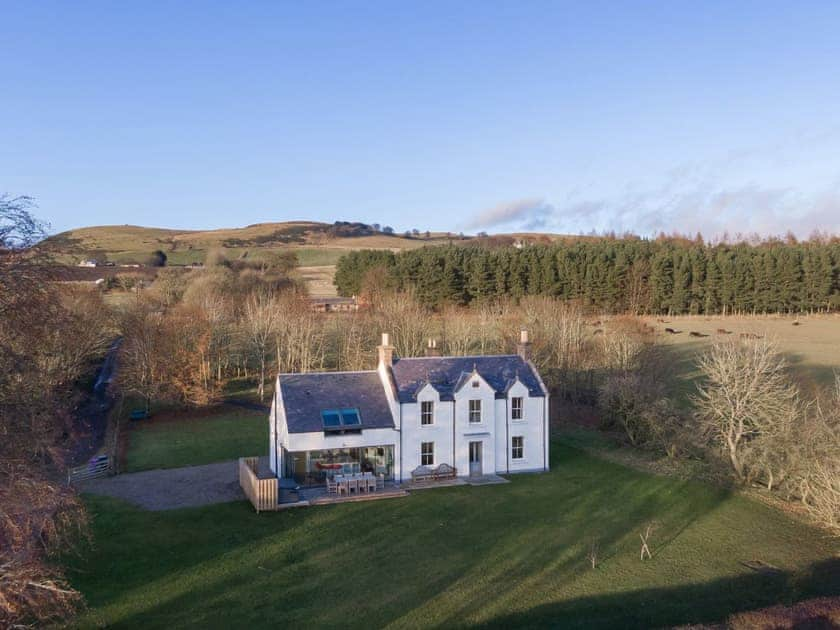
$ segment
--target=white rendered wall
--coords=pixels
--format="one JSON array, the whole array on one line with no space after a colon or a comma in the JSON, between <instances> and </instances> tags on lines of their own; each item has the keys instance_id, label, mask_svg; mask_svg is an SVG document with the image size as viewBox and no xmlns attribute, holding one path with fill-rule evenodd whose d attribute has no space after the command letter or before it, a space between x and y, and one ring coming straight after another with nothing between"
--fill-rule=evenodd
<instances>
[{"instance_id":1,"label":"white rendered wall","mask_svg":"<svg viewBox=\"0 0 840 630\"><path fill-rule=\"evenodd\" d=\"M482 444L482 473L487 474L496 472L496 453L495 442L496 420L495 393L491 387L478 375L474 375L455 395L455 442L455 464L459 476L469 476L469 442L479 440ZM482 414L480 423L469 423L469 400L477 399L482 401ZM478 381L478 387L473 387L473 381Z\"/></svg>"},{"instance_id":2,"label":"white rendered wall","mask_svg":"<svg viewBox=\"0 0 840 630\"><path fill-rule=\"evenodd\" d=\"M510 415L511 404L507 405L509 434L507 442L507 452L508 464L510 472L529 470L544 470L545 462L544 458L547 451L543 439L545 423L544 419L545 398L529 397L527 389L522 383L516 382L508 392L508 400L514 397L523 397L523 420L513 420ZM512 437L524 437L523 459L512 459Z\"/></svg>"},{"instance_id":3,"label":"white rendered wall","mask_svg":"<svg viewBox=\"0 0 840 630\"><path fill-rule=\"evenodd\" d=\"M283 470L282 448L285 444L288 435L285 414L285 407L283 403L282 392L278 377L275 382L275 395L273 396L269 421L269 444L270 468L275 474L279 476L279 472Z\"/></svg>"},{"instance_id":4,"label":"white rendered wall","mask_svg":"<svg viewBox=\"0 0 840 630\"><path fill-rule=\"evenodd\" d=\"M421 442L434 442L434 467L444 463L454 466L452 445L453 435L453 402L441 402L437 391L431 385L427 385L417 394L417 403L402 403L402 428L403 438L402 449L403 457L402 464L406 479L410 478L411 471L421 465ZM430 425L421 425L420 410L422 401L432 401L434 406L434 422Z\"/></svg>"}]
</instances>

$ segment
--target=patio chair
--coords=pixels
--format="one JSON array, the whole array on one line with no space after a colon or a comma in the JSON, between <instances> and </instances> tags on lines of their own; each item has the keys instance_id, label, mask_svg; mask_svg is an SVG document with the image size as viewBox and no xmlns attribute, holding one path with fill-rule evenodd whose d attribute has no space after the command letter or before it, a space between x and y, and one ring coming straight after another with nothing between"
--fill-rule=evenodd
<instances>
[{"instance_id":1,"label":"patio chair","mask_svg":"<svg viewBox=\"0 0 840 630\"><path fill-rule=\"evenodd\" d=\"M371 476L366 478L367 492L375 492L377 489L377 481L375 477Z\"/></svg>"},{"instance_id":2,"label":"patio chair","mask_svg":"<svg viewBox=\"0 0 840 630\"><path fill-rule=\"evenodd\" d=\"M385 484L384 474L380 474L376 476L375 482L375 486L376 490L384 490Z\"/></svg>"},{"instance_id":3,"label":"patio chair","mask_svg":"<svg viewBox=\"0 0 840 630\"><path fill-rule=\"evenodd\" d=\"M338 494L338 482L331 478L327 478L326 482L328 494Z\"/></svg>"}]
</instances>

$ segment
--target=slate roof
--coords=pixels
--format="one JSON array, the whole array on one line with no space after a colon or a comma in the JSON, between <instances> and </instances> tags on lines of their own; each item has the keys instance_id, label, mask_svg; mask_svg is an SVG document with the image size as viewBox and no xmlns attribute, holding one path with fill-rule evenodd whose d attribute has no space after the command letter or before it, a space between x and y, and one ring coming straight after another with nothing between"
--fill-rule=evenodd
<instances>
[{"instance_id":1,"label":"slate roof","mask_svg":"<svg viewBox=\"0 0 840 630\"><path fill-rule=\"evenodd\" d=\"M360 429L379 428L394 428L394 422L382 382L375 371L363 372L334 372L291 374L280 374L279 380L289 433L323 432L322 411L331 409L358 408L361 421Z\"/></svg>"},{"instance_id":2,"label":"slate roof","mask_svg":"<svg viewBox=\"0 0 840 630\"><path fill-rule=\"evenodd\" d=\"M495 390L497 398L503 398L518 376L519 380L525 385L531 397L543 397L544 395L539 379L530 365L518 355L495 355L491 356L456 357L422 357L397 359L392 368L400 402L414 402L417 394L428 381L439 392L441 400L452 400L454 393L472 373L475 368L483 379Z\"/></svg>"}]
</instances>

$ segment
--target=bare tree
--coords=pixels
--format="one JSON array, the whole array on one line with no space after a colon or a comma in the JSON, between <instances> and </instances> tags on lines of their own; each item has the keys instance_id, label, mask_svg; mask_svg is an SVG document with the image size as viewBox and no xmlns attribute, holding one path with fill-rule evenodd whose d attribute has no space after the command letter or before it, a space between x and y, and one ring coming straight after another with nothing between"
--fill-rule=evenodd
<instances>
[{"instance_id":1,"label":"bare tree","mask_svg":"<svg viewBox=\"0 0 840 630\"><path fill-rule=\"evenodd\" d=\"M805 444L799 460L798 490L803 503L815 518L836 533L840 533L840 375L836 375L833 392L817 400L812 407L812 417L802 434L802 440Z\"/></svg>"},{"instance_id":2,"label":"bare tree","mask_svg":"<svg viewBox=\"0 0 840 630\"><path fill-rule=\"evenodd\" d=\"M381 308L375 312L375 320L378 324L379 330L390 332L392 342L396 349L397 354L401 356L420 356L423 352L432 325L430 315L413 296L411 291L403 293L389 292L383 296Z\"/></svg>"},{"instance_id":3,"label":"bare tree","mask_svg":"<svg viewBox=\"0 0 840 630\"><path fill-rule=\"evenodd\" d=\"M785 372L786 364L772 341L765 339L718 342L697 361L705 381L698 385L698 393L693 397L699 418L714 441L723 448L738 479L746 482L748 473L745 452L750 441L765 432L771 431L781 417L789 417L797 402L797 390L789 381Z\"/></svg>"},{"instance_id":4,"label":"bare tree","mask_svg":"<svg viewBox=\"0 0 840 630\"><path fill-rule=\"evenodd\" d=\"M323 367L325 333L321 314L313 313L305 293L289 289L278 296L277 305L279 310L274 339L278 372L304 372Z\"/></svg>"},{"instance_id":5,"label":"bare tree","mask_svg":"<svg viewBox=\"0 0 840 630\"><path fill-rule=\"evenodd\" d=\"M27 627L60 621L70 615L81 598L66 582L57 563L47 561L49 553L67 549L69 530L84 526L84 510L73 492L52 482L62 468L68 439L72 440L73 430L69 412L74 400L73 384L83 373L99 341L88 329L97 327L98 319L87 323L84 316L92 314L86 296L64 295L50 280L32 245L45 234L43 226L31 213L32 202L29 198L0 195L0 627Z\"/></svg>"},{"instance_id":6,"label":"bare tree","mask_svg":"<svg viewBox=\"0 0 840 630\"><path fill-rule=\"evenodd\" d=\"M477 322L471 312L454 306L448 306L441 313L442 345L444 355L463 356L473 353L477 348L477 341L479 337Z\"/></svg>"},{"instance_id":7,"label":"bare tree","mask_svg":"<svg viewBox=\"0 0 840 630\"><path fill-rule=\"evenodd\" d=\"M265 392L266 368L270 352L273 346L279 323L280 309L277 299L273 294L265 291L257 291L249 296L245 304L243 315L242 327L243 333L251 350L256 357L259 365L258 393L260 400L264 400Z\"/></svg>"},{"instance_id":8,"label":"bare tree","mask_svg":"<svg viewBox=\"0 0 840 630\"><path fill-rule=\"evenodd\" d=\"M376 327L367 313L356 311L349 314L327 318L329 340L329 345L334 351L334 364L338 370L351 371L369 369L375 366Z\"/></svg>"},{"instance_id":9,"label":"bare tree","mask_svg":"<svg viewBox=\"0 0 840 630\"><path fill-rule=\"evenodd\" d=\"M120 347L120 355L118 381L125 392L136 394L143 398L148 413L152 400L160 394L167 378L167 366L163 365L165 338L163 313L145 301L139 300L123 313L119 323L124 339Z\"/></svg>"}]
</instances>

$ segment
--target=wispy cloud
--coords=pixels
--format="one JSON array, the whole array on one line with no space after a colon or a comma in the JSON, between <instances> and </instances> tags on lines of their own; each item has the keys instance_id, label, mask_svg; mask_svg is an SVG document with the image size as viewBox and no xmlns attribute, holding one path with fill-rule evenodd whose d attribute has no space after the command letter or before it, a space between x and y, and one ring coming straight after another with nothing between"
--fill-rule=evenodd
<instances>
[{"instance_id":1,"label":"wispy cloud","mask_svg":"<svg viewBox=\"0 0 840 630\"><path fill-rule=\"evenodd\" d=\"M660 232L702 233L708 237L743 234L778 235L791 231L800 236L806 236L816 230L840 233L840 182L815 193L805 194L792 188L778 187L764 187L754 184L729 188L701 185L663 195L661 190L648 191L613 199L586 200L560 207L548 222L555 231L579 232L612 230L617 232L630 231L644 235L650 235Z\"/></svg>"},{"instance_id":2,"label":"wispy cloud","mask_svg":"<svg viewBox=\"0 0 840 630\"><path fill-rule=\"evenodd\" d=\"M465 225L466 229L477 230L489 229L508 224L530 225L539 224L546 218L552 215L554 208L542 199L536 198L526 198L507 203L500 204L491 208L478 212Z\"/></svg>"},{"instance_id":3,"label":"wispy cloud","mask_svg":"<svg viewBox=\"0 0 840 630\"><path fill-rule=\"evenodd\" d=\"M804 193L791 187L764 187L753 183L731 187L721 187L709 182L697 181L680 174L677 181L668 180L663 186L649 190L628 190L613 198L572 198L561 204L553 205L541 199L527 199L500 205L477 214L467 223L468 229L498 229L579 233L613 231L619 233L630 231L641 235L653 235L659 232L701 233L710 238L725 235L782 235L790 231L804 238L816 230L840 234L840 177L831 185L812 193Z\"/></svg>"},{"instance_id":4,"label":"wispy cloud","mask_svg":"<svg viewBox=\"0 0 840 630\"><path fill-rule=\"evenodd\" d=\"M679 163L643 184L636 181L612 182L602 188L601 183L579 184L572 190L554 199L527 197L478 212L465 225L470 230L537 230L567 233L581 233L611 231L653 235L659 232L701 233L710 238L724 235L781 235L789 231L805 237L816 230L840 234L840 127L793 133L768 140L762 144L726 150L715 158Z\"/></svg>"}]
</instances>

